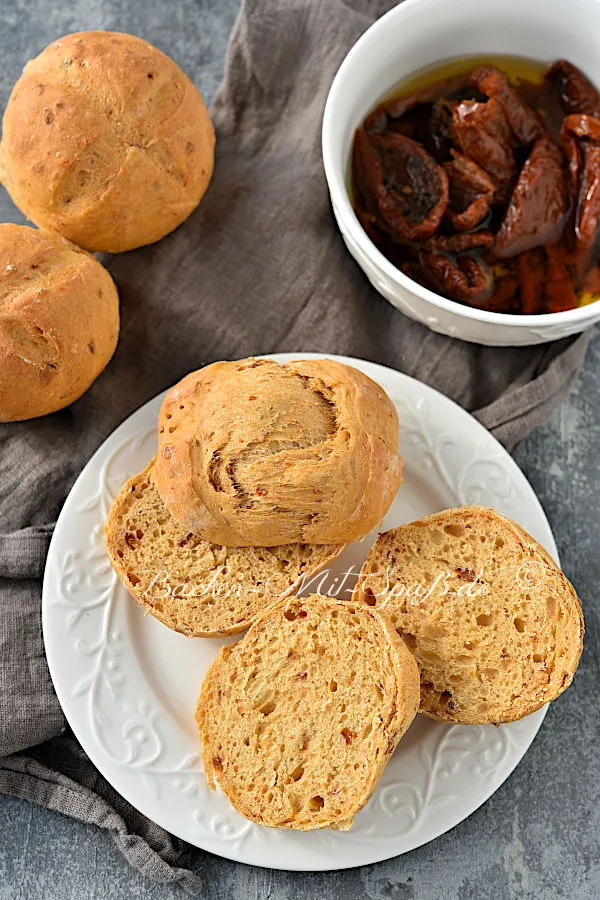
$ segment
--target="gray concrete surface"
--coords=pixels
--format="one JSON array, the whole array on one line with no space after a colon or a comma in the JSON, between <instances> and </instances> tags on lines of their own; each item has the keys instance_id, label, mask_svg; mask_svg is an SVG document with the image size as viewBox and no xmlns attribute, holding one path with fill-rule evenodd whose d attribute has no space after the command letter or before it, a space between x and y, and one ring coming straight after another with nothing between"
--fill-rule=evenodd
<instances>
[{"instance_id":1,"label":"gray concrete surface","mask_svg":"<svg viewBox=\"0 0 600 900\"><path fill-rule=\"evenodd\" d=\"M589 900L600 897L600 734L598 709L600 542L600 331L596 331L584 368L566 404L518 450L517 459L539 495L554 530L565 569L585 601L587 629L586 650L573 687L553 705L532 748L511 778L480 810L448 834L410 854L380 864L340 873L290 874L238 865L198 851L194 863L204 879L206 898L295 900L372 898L378 900L511 900L515 898ZM237 11L238 0L59 0L0 0L0 104L2 108L23 63L51 40L67 32L91 28L105 28L134 32L150 40L176 58L209 98L221 78L226 41ZM178 900L182 891L151 882L129 869L105 833L17 800L0 796L0 900L107 900L147 898ZM0 220L21 220L5 195L0 195Z\"/></svg>"}]
</instances>

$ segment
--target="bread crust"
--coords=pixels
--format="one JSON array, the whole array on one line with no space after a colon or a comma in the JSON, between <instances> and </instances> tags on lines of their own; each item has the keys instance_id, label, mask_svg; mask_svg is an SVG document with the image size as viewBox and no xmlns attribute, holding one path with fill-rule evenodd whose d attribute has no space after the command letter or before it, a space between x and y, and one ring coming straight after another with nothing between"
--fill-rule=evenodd
<instances>
[{"instance_id":1,"label":"bread crust","mask_svg":"<svg viewBox=\"0 0 600 900\"><path fill-rule=\"evenodd\" d=\"M106 269L89 254L55 234L4 222L0 227L0 421L5 422L39 417L63 408L78 399L102 372L114 353L119 333L119 301L116 286Z\"/></svg>"},{"instance_id":2,"label":"bread crust","mask_svg":"<svg viewBox=\"0 0 600 900\"><path fill-rule=\"evenodd\" d=\"M384 610L414 653L421 672L421 713L437 720L467 724L503 723L521 719L560 695L571 683L582 651L584 627L582 607L574 588L544 548L521 527L495 511L480 506L443 511L381 534L364 563L352 599ZM415 591L414 584L424 587L420 594ZM451 574L439 579L443 569Z\"/></svg>"},{"instance_id":3,"label":"bread crust","mask_svg":"<svg viewBox=\"0 0 600 900\"><path fill-rule=\"evenodd\" d=\"M415 660L384 616L356 603L312 594L309 598L289 598L269 610L235 646L222 648L205 675L196 710L205 773L212 788L217 782L235 808L247 818L259 824L305 831L329 827L345 831L372 793L395 748L415 716L419 701L419 677ZM364 697L365 706L357 711L352 702L353 681L343 666L352 651L352 636L347 644L341 644L353 627L361 647L361 657L353 657L352 665L365 667L359 691L370 690L369 672L375 681L381 677L376 702ZM258 775L271 771L271 759L278 759L269 782L276 797L259 804L255 790L246 788L246 770ZM255 744L253 734L268 726L268 717L275 709L277 720L271 736ZM258 653L263 640L275 641L275 668ZM326 684L327 709L315 708L312 691ZM306 696L294 706L288 694L290 683ZM253 696L254 686L272 685L268 698ZM318 636L308 650L302 642L306 634ZM339 728L343 721L352 722L352 728ZM335 614L337 629L331 626ZM303 670L294 676L295 667ZM342 720L335 718L340 709Z\"/></svg>"},{"instance_id":4,"label":"bread crust","mask_svg":"<svg viewBox=\"0 0 600 900\"><path fill-rule=\"evenodd\" d=\"M295 361L281 365L270 360L250 359L233 362L218 362L190 374L168 392L159 415L159 450L153 476L164 503L177 521L207 539L230 546L272 546L295 542L318 543L346 542L362 537L384 517L402 480L402 463L397 451L398 421L395 407L382 389L360 371L332 360Z\"/></svg>"},{"instance_id":5,"label":"bread crust","mask_svg":"<svg viewBox=\"0 0 600 900\"><path fill-rule=\"evenodd\" d=\"M160 500L151 480L152 460L145 470L126 482L112 504L105 526L105 541L110 562L124 586L139 605L168 627L189 637L219 637L236 634L246 629L270 607L301 588L302 584L339 555L344 545L288 546L282 554L276 549L239 548L232 550L200 540L175 524ZM167 537L166 545L151 535L157 530Z\"/></svg>"},{"instance_id":6,"label":"bread crust","mask_svg":"<svg viewBox=\"0 0 600 900\"><path fill-rule=\"evenodd\" d=\"M68 35L50 44L39 56L28 62L9 99L4 116L2 143L0 147L0 177L17 206L36 224L59 233L90 251L120 252L157 241L178 226L199 203L211 179L214 157L214 130L202 98L190 79L170 58L145 41L132 35L92 30Z\"/></svg>"}]
</instances>

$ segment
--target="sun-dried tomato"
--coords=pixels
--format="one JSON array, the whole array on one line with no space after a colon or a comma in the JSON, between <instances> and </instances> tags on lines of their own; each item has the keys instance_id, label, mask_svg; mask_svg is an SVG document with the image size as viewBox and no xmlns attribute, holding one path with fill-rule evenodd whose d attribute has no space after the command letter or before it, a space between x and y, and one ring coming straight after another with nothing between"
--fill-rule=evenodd
<instances>
[{"instance_id":1,"label":"sun-dried tomato","mask_svg":"<svg viewBox=\"0 0 600 900\"><path fill-rule=\"evenodd\" d=\"M472 160L452 149L452 160L444 164L449 181L449 204L448 215L453 228L458 231L468 231L476 227L488 216L494 196L494 185L487 173Z\"/></svg>"},{"instance_id":2,"label":"sun-dried tomato","mask_svg":"<svg viewBox=\"0 0 600 900\"><path fill-rule=\"evenodd\" d=\"M563 123L562 133L562 142L568 161L570 185L575 202L574 229L574 252L578 276L582 280L591 264L596 247L600 222L600 120L588 115L574 114L566 117Z\"/></svg>"},{"instance_id":3,"label":"sun-dried tomato","mask_svg":"<svg viewBox=\"0 0 600 900\"><path fill-rule=\"evenodd\" d=\"M420 256L421 265L431 274L432 280L440 286L450 297L464 301L471 305L478 306L484 304L492 294L494 285L493 275L484 262L468 255L460 255L455 259L440 253L430 252L423 252Z\"/></svg>"},{"instance_id":4,"label":"sun-dried tomato","mask_svg":"<svg viewBox=\"0 0 600 900\"><path fill-rule=\"evenodd\" d=\"M498 257L512 257L539 246L547 246L557 241L565 224L565 216L568 210L568 198L563 169L563 161L559 150L545 137L541 137L535 143L532 150L521 171L513 192L505 217L498 231L494 248Z\"/></svg>"},{"instance_id":5,"label":"sun-dried tomato","mask_svg":"<svg viewBox=\"0 0 600 900\"><path fill-rule=\"evenodd\" d=\"M555 85L560 94L563 109L567 114L582 113L600 117L600 93L580 70L566 60L559 60L550 67L546 75L546 79L551 85Z\"/></svg>"},{"instance_id":6,"label":"sun-dried tomato","mask_svg":"<svg viewBox=\"0 0 600 900\"><path fill-rule=\"evenodd\" d=\"M453 111L452 128L453 140L464 156L469 158L488 174L493 183L497 199L501 201L508 198L516 172L516 159L509 126L502 107L498 100L492 99L485 102L466 100L457 105Z\"/></svg>"},{"instance_id":7,"label":"sun-dried tomato","mask_svg":"<svg viewBox=\"0 0 600 900\"><path fill-rule=\"evenodd\" d=\"M448 204L448 181L446 173L424 149L421 145L404 135L396 133L383 135L366 133L359 128L355 141L355 173L361 195L370 199L371 209L366 210L375 214L384 230L397 239L416 240L428 238L437 230Z\"/></svg>"},{"instance_id":8,"label":"sun-dried tomato","mask_svg":"<svg viewBox=\"0 0 600 900\"><path fill-rule=\"evenodd\" d=\"M489 97L497 100L501 105L510 129L521 144L529 145L543 134L543 127L539 118L535 111L525 104L503 74L497 69L493 67L480 67L471 74L470 81L479 91Z\"/></svg>"}]
</instances>

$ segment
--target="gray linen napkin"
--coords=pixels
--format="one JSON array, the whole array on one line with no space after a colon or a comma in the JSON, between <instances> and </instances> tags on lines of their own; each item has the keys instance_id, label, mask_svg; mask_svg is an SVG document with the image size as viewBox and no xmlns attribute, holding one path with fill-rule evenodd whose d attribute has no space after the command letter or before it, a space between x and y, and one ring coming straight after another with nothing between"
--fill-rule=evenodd
<instances>
[{"instance_id":1,"label":"gray linen napkin","mask_svg":"<svg viewBox=\"0 0 600 900\"><path fill-rule=\"evenodd\" d=\"M154 879L179 882L192 893L200 889L197 878L186 866L187 848L131 808L100 776L69 732L51 684L44 656L40 624L41 578L52 525L77 474L103 439L137 407L193 369L213 360L282 351L319 351L364 357L400 369L443 391L471 411L510 449L561 402L584 357L587 335L536 348L503 349L476 347L438 335L402 316L373 290L345 250L332 218L320 157L320 124L327 91L344 54L368 25L392 4L365 0L246 0L231 39L225 80L215 100L213 113L218 135L216 172L210 190L197 211L178 231L155 246L112 258L107 263L119 286L122 304L122 333L115 359L91 390L70 408L40 420L0 426L0 460L0 758L0 789L108 829L130 863Z\"/></svg>"}]
</instances>

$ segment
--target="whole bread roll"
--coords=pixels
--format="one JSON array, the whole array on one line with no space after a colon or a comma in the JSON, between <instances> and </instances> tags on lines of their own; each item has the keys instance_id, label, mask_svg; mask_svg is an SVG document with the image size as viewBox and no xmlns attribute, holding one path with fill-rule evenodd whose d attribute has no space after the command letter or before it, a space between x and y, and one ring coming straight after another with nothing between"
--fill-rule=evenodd
<instances>
[{"instance_id":1,"label":"whole bread roll","mask_svg":"<svg viewBox=\"0 0 600 900\"><path fill-rule=\"evenodd\" d=\"M159 417L159 448L153 476L162 500L175 520L204 539L228 546L273 546L292 543L345 543L363 536L384 517L401 482L402 463L398 453L398 420L395 408L383 389L358 370L331 360L296 361L281 365L265 359L248 359L239 361L215 363L188 375L166 395Z\"/></svg>"},{"instance_id":2,"label":"whole bread roll","mask_svg":"<svg viewBox=\"0 0 600 900\"><path fill-rule=\"evenodd\" d=\"M12 92L3 118L3 135L0 150L0 177L17 206L36 224L59 233L87 250L117 252L132 249L159 240L185 220L203 197L213 171L214 130L202 98L192 82L172 60L149 43L131 35L101 31L74 33L54 42L27 64Z\"/></svg>"},{"instance_id":3,"label":"whole bread roll","mask_svg":"<svg viewBox=\"0 0 600 900\"><path fill-rule=\"evenodd\" d=\"M4 223L0 225L0 421L4 422L38 417L61 409L79 398L90 386L109 362L116 347L119 330L118 290L105 268L92 256L57 235L27 227Z\"/></svg>"}]
</instances>

